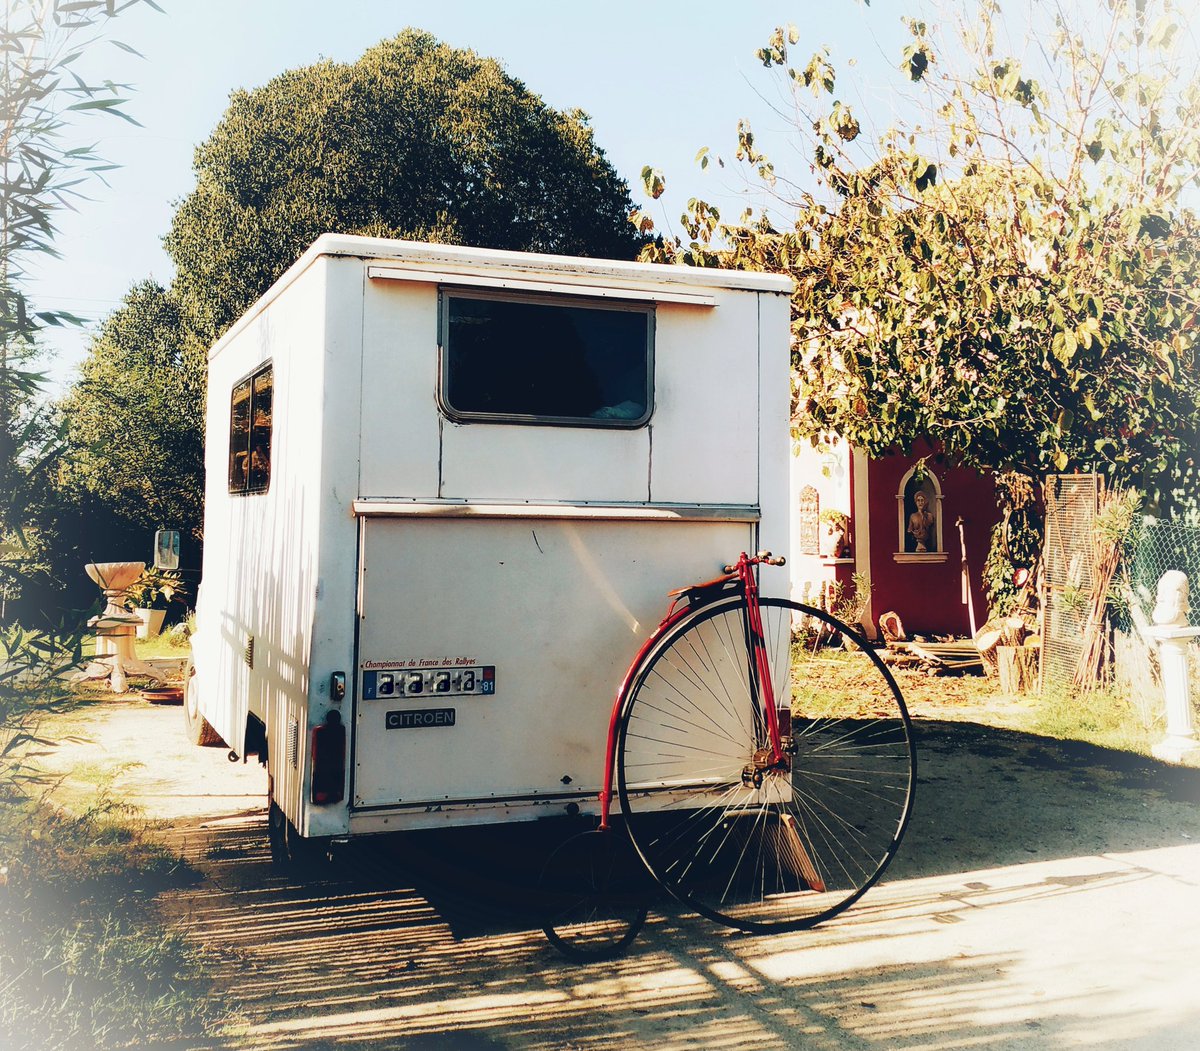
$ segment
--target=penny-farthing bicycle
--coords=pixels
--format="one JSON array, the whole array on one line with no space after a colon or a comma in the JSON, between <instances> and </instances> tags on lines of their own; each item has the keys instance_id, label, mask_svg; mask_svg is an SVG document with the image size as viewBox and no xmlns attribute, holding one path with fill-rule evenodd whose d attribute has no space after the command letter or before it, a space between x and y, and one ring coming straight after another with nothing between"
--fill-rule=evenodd
<instances>
[{"instance_id":1,"label":"penny-farthing bicycle","mask_svg":"<svg viewBox=\"0 0 1200 1051\"><path fill-rule=\"evenodd\" d=\"M645 892L629 880L625 855L633 851L660 886L685 906L721 924L756 934L808 928L848 908L878 880L897 850L912 810L916 764L911 723L901 694L890 672L864 637L823 610L758 594L756 566L783 564L765 553L740 556L719 578L674 592L667 614L634 659L617 693L610 720L598 829L570 838L551 855L541 878L550 911L544 930L553 944L572 958L595 961L620 953L633 941L647 916ZM839 649L819 644L840 637ZM620 815L613 815L614 784Z\"/></svg>"}]
</instances>

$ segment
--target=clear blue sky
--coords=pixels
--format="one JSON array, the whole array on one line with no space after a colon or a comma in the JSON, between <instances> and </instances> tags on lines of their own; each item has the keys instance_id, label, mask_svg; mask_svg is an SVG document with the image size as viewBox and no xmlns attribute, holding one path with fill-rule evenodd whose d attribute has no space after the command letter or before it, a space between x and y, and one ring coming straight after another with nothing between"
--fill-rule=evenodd
<instances>
[{"instance_id":1,"label":"clear blue sky","mask_svg":"<svg viewBox=\"0 0 1200 1051\"><path fill-rule=\"evenodd\" d=\"M91 187L92 202L59 217L61 261L39 264L31 291L38 309L66 309L97 321L114 308L131 284L150 275L167 284L173 272L161 245L175 202L192 188L192 150L215 126L233 89L259 86L281 71L326 58L349 62L373 44L411 25L426 29L445 41L495 58L555 108L581 107L591 115L598 143L630 186L636 203L647 203L639 187L641 166L651 163L666 172L670 193L652 209L659 227L675 222L688 195L730 201L744 185L732 170L700 172L693 159L702 145L729 154L738 118L749 118L764 142L787 124L760 94L773 83L753 54L776 25L794 22L801 26L800 53L829 42L837 57L860 56L858 75L876 66L880 83L898 60L905 33L899 18L912 5L880 0L868 7L857 0L771 2L767 0L662 0L658 3L508 0L442 0L437 4L373 0L159 0L165 14L137 7L112 22L111 35L142 52L144 61L104 43L88 57L93 73L131 84L134 90L127 109L141 128L109 118L91 118L79 131L79 142L98 142L103 156L121 168ZM45 366L56 389L69 382L87 346L84 332L50 334ZM887 123L893 102L881 93L869 102L877 122Z\"/></svg>"}]
</instances>

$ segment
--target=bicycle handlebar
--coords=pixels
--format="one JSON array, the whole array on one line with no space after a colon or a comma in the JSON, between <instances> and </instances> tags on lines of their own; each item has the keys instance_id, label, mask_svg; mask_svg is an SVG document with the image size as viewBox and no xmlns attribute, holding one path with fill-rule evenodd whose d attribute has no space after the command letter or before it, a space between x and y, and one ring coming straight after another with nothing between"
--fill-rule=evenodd
<instances>
[{"instance_id":1,"label":"bicycle handlebar","mask_svg":"<svg viewBox=\"0 0 1200 1051\"><path fill-rule=\"evenodd\" d=\"M745 556L746 562L751 565L758 564L765 564L773 566L782 566L786 564L786 559L782 556L773 556L770 551L761 551L752 556ZM737 563L723 566L724 573L733 573L737 571Z\"/></svg>"}]
</instances>

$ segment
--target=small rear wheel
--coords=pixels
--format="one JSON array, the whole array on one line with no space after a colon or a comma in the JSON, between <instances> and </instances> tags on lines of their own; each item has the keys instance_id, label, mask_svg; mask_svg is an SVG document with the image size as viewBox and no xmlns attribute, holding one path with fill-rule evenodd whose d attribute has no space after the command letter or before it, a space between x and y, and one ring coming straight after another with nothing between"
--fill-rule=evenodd
<instances>
[{"instance_id":1,"label":"small rear wheel","mask_svg":"<svg viewBox=\"0 0 1200 1051\"><path fill-rule=\"evenodd\" d=\"M644 870L623 833L609 829L588 831L571 836L551 854L541 874L540 889L546 900L547 916L543 930L549 941L564 955L577 962L592 962L610 959L620 955L634 940L647 918Z\"/></svg>"},{"instance_id":2,"label":"small rear wheel","mask_svg":"<svg viewBox=\"0 0 1200 1051\"><path fill-rule=\"evenodd\" d=\"M268 802L267 831L272 863L277 869L294 871L328 861L328 840L321 838L308 838L302 837L275 800L273 793L273 781L268 782Z\"/></svg>"},{"instance_id":3,"label":"small rear wheel","mask_svg":"<svg viewBox=\"0 0 1200 1051\"><path fill-rule=\"evenodd\" d=\"M888 670L863 636L822 611L779 599L762 599L760 606L767 660L776 707L791 719L783 764L769 765L770 743L760 700L762 684L753 659L745 597L737 594L705 606L664 636L633 677L619 724L617 778L619 799L632 842L655 879L678 900L710 919L748 932L767 933L810 927L846 909L877 881L896 852L911 812L916 771L911 725L901 694ZM844 648L822 647L820 643L840 634Z\"/></svg>"},{"instance_id":4,"label":"small rear wheel","mask_svg":"<svg viewBox=\"0 0 1200 1051\"><path fill-rule=\"evenodd\" d=\"M198 684L194 666L189 663L186 675L184 690L183 714L187 739L193 744L206 747L226 744L220 735L205 718L200 709L199 701Z\"/></svg>"}]
</instances>

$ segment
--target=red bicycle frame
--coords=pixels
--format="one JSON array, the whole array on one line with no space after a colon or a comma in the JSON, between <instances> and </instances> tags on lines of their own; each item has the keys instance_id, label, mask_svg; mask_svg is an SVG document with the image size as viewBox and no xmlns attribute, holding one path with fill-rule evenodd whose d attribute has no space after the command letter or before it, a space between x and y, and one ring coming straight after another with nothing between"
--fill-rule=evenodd
<instances>
[{"instance_id":1,"label":"red bicycle frame","mask_svg":"<svg viewBox=\"0 0 1200 1051\"><path fill-rule=\"evenodd\" d=\"M751 672L752 698L764 708L770 748L768 766L784 762L784 752L761 616L758 585L753 567L761 563L783 565L783 559L774 560L768 551L752 556L742 552L735 564L725 567L724 575L703 583L691 585L671 593L672 599L665 615L634 657L616 693L609 723L603 781L600 793L600 829L608 830L613 790L619 721L626 696L643 661L666 632L713 601L702 596L706 593L736 581L736 590L746 598L746 630L753 661Z\"/></svg>"}]
</instances>

